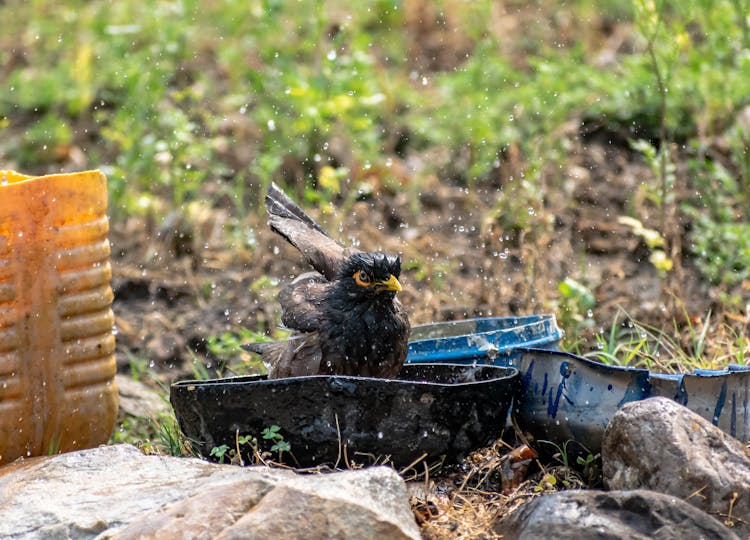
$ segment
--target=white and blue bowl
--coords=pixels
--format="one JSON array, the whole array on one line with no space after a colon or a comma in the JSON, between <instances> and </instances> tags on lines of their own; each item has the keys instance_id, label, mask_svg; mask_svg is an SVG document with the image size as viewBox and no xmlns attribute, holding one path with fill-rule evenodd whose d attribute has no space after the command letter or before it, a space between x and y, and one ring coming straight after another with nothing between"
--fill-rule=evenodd
<instances>
[{"instance_id":1,"label":"white and blue bowl","mask_svg":"<svg viewBox=\"0 0 750 540\"><path fill-rule=\"evenodd\" d=\"M480 318L421 325L412 328L406 363L444 362L472 364L473 363L485 363L503 366L510 365L517 356L517 348L533 348L557 350L564 333L558 326L554 315L550 314L514 317L502 317Z\"/></svg>"}]
</instances>

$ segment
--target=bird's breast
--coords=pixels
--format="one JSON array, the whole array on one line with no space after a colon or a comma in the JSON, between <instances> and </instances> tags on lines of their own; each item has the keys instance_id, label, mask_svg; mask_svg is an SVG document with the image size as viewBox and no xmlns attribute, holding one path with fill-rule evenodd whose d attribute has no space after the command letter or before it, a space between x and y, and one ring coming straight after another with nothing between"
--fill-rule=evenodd
<instances>
[{"instance_id":1,"label":"bird's breast","mask_svg":"<svg viewBox=\"0 0 750 540\"><path fill-rule=\"evenodd\" d=\"M321 337L321 346L325 359L331 361L335 372L345 374L376 376L395 376L404 360L408 337L408 322L393 309L379 309L370 307L369 309L355 310L347 313L338 312L330 318Z\"/></svg>"}]
</instances>

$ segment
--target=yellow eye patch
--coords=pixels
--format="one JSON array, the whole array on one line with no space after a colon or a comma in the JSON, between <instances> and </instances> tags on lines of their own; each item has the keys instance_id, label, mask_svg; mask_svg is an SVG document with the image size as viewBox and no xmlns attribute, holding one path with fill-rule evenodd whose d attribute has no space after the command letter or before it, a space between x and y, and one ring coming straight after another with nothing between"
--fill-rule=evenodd
<instances>
[{"instance_id":1,"label":"yellow eye patch","mask_svg":"<svg viewBox=\"0 0 750 540\"><path fill-rule=\"evenodd\" d=\"M358 270L353 276L355 283L359 286L364 287L368 287L372 285L371 277L363 270Z\"/></svg>"}]
</instances>

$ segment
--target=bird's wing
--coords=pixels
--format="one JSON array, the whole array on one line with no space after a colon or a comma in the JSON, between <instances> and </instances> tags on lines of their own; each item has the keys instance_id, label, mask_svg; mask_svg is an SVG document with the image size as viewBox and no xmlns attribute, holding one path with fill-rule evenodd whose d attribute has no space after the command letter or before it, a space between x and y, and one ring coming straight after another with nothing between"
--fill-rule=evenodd
<instances>
[{"instance_id":1,"label":"bird's wing","mask_svg":"<svg viewBox=\"0 0 750 540\"><path fill-rule=\"evenodd\" d=\"M271 229L278 233L299 250L312 266L329 280L332 280L337 273L343 261L358 250L351 248L345 248L329 236L327 232L308 215L277 186L272 183L265 198L266 207L269 215L268 223Z\"/></svg>"},{"instance_id":2,"label":"bird's wing","mask_svg":"<svg viewBox=\"0 0 750 540\"><path fill-rule=\"evenodd\" d=\"M321 319L321 309L329 284L325 277L315 271L300 275L280 291L278 297L282 310L282 325L303 332L313 332L318 330Z\"/></svg>"},{"instance_id":3,"label":"bird's wing","mask_svg":"<svg viewBox=\"0 0 750 540\"><path fill-rule=\"evenodd\" d=\"M294 335L287 341L277 342L257 343L242 345L243 349L260 354L263 361L267 365L269 378L277 378L316 375L320 374L322 355L317 332Z\"/></svg>"},{"instance_id":4,"label":"bird's wing","mask_svg":"<svg viewBox=\"0 0 750 540\"><path fill-rule=\"evenodd\" d=\"M273 181L268 189L265 199L266 206L269 214L298 221L305 223L308 227L317 231L323 235L330 238L330 234L318 224L302 209L281 190Z\"/></svg>"}]
</instances>

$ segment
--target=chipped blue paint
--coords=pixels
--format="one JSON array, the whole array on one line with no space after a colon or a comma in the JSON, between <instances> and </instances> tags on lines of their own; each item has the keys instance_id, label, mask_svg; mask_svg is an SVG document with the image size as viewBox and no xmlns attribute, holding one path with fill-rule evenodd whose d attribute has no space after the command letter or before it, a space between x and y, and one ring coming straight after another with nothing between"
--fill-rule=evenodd
<instances>
[{"instance_id":1,"label":"chipped blue paint","mask_svg":"<svg viewBox=\"0 0 750 540\"><path fill-rule=\"evenodd\" d=\"M716 404L713 415L712 422L714 425L718 425L718 422L723 408L725 403L727 392L727 382L725 379L722 383L721 388Z\"/></svg>"},{"instance_id":2,"label":"chipped blue paint","mask_svg":"<svg viewBox=\"0 0 750 540\"><path fill-rule=\"evenodd\" d=\"M559 369L561 377L562 377L560 382L557 386L554 401L552 399L552 389L550 387L548 405L548 413L552 420L556 418L561 397L564 397L566 402L573 404L573 401L564 393L565 391L566 382L574 372L569 362L562 362ZM547 375L545 372L545 382L547 379Z\"/></svg>"},{"instance_id":3,"label":"chipped blue paint","mask_svg":"<svg viewBox=\"0 0 750 540\"><path fill-rule=\"evenodd\" d=\"M561 366L560 372L562 376L561 380L558 384L556 390L554 400L553 399L553 388L550 388L548 398L547 414L553 419L556 418L560 400L564 390L566 378L564 374L564 371Z\"/></svg>"},{"instance_id":4,"label":"chipped blue paint","mask_svg":"<svg viewBox=\"0 0 750 540\"><path fill-rule=\"evenodd\" d=\"M522 381L522 388L527 389L532 379L533 375L534 368L534 364L532 361L531 363L523 374ZM535 390L536 392L536 387Z\"/></svg>"}]
</instances>

